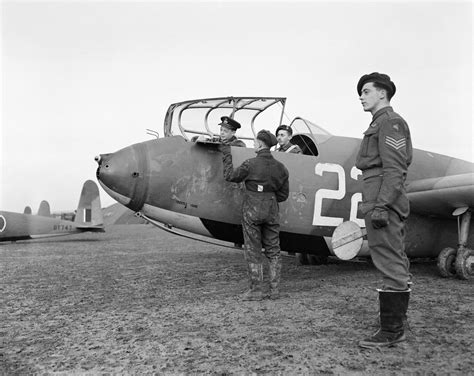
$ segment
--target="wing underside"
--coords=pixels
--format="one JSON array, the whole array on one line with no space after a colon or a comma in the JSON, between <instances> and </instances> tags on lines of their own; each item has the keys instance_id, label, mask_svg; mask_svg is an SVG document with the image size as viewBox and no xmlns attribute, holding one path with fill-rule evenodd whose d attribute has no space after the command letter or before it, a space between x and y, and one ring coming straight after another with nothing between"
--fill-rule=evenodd
<instances>
[{"instance_id":1,"label":"wing underside","mask_svg":"<svg viewBox=\"0 0 474 376\"><path fill-rule=\"evenodd\" d=\"M474 173L463 174L418 180L410 182L407 187L408 196L410 200L411 211L421 214L438 217L452 217L453 211L458 208L467 207L474 208Z\"/></svg>"}]
</instances>

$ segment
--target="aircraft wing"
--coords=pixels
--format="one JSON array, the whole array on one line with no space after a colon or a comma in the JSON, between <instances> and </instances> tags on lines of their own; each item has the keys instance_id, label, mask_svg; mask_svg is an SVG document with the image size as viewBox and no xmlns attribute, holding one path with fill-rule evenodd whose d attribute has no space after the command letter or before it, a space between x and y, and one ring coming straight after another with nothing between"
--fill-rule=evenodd
<instances>
[{"instance_id":1,"label":"aircraft wing","mask_svg":"<svg viewBox=\"0 0 474 376\"><path fill-rule=\"evenodd\" d=\"M407 191L412 211L420 214L439 217L452 217L453 210L463 207L474 207L474 173L463 174L417 180L410 182L407 187Z\"/></svg>"},{"instance_id":2,"label":"aircraft wing","mask_svg":"<svg viewBox=\"0 0 474 376\"><path fill-rule=\"evenodd\" d=\"M76 227L79 231L86 232L105 232L104 226L102 225L92 225L88 226L86 225L80 226L82 225L77 225Z\"/></svg>"}]
</instances>

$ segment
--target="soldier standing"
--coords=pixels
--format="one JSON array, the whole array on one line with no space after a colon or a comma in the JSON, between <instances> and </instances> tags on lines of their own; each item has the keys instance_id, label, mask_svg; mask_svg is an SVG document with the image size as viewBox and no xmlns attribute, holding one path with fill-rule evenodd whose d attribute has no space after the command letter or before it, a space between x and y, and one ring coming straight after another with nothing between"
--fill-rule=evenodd
<instances>
[{"instance_id":1,"label":"soldier standing","mask_svg":"<svg viewBox=\"0 0 474 376\"><path fill-rule=\"evenodd\" d=\"M277 299L279 295L279 286L281 270L281 262L279 238L279 202L285 201L288 197L289 193L288 171L285 166L274 158L269 149L278 143L275 136L267 130L261 130L254 141L254 147L257 154L256 158L248 159L235 169L233 168L232 157L229 145L223 145L219 148L223 151L224 176L227 181L234 182L245 182L245 191L242 208L242 223L245 246L244 255L247 263L250 283L250 288L243 296L243 300L263 300L262 286L263 280L262 248L265 248L265 255L269 260L270 284L270 299Z\"/></svg>"},{"instance_id":2,"label":"soldier standing","mask_svg":"<svg viewBox=\"0 0 474 376\"><path fill-rule=\"evenodd\" d=\"M276 135L279 146L279 148L275 151L282 152L299 154L303 153L301 149L298 145L291 143L293 132L291 127L286 125L280 125L276 131Z\"/></svg>"},{"instance_id":3,"label":"soldier standing","mask_svg":"<svg viewBox=\"0 0 474 376\"><path fill-rule=\"evenodd\" d=\"M240 123L233 119L227 116L221 116L221 123L219 123L220 127L220 137L222 142L227 145L232 146L242 147L246 147L246 144L242 141L238 139L235 135L237 129L241 128Z\"/></svg>"},{"instance_id":4,"label":"soldier standing","mask_svg":"<svg viewBox=\"0 0 474 376\"><path fill-rule=\"evenodd\" d=\"M389 102L397 89L388 75L375 72L361 77L357 85L357 89L364 111L372 113L372 122L365 132L357 158L356 167L362 170L363 184L363 201L361 208L365 221L370 254L374 264L383 276L383 288L379 289L380 319L380 328L374 335L359 342L360 347L371 348L391 345L405 340L404 327L410 294L409 283L409 262L404 248L405 222L409 214L409 203L405 189L407 170L412 160L412 146L409 128L404 119L394 111Z\"/></svg>"}]
</instances>

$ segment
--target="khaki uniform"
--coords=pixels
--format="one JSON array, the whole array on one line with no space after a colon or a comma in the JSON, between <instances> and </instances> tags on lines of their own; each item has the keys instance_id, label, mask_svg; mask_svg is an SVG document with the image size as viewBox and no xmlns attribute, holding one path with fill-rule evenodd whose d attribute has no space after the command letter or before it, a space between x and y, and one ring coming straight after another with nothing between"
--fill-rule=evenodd
<instances>
[{"instance_id":1,"label":"khaki uniform","mask_svg":"<svg viewBox=\"0 0 474 376\"><path fill-rule=\"evenodd\" d=\"M410 134L408 126L402 117L393 111L392 107L388 106L376 112L369 127L365 132L356 161L356 167L362 170L363 184L363 202L360 208L365 217L370 254L375 265L383 275L384 289L402 291L407 289L407 283L410 279L408 258L405 253L404 241L405 233L405 221L409 214L409 203L405 189L405 183L408 167L412 160L412 147ZM374 208L380 208L388 210L389 218L388 226L374 230L371 221L371 215Z\"/></svg>"}]
</instances>

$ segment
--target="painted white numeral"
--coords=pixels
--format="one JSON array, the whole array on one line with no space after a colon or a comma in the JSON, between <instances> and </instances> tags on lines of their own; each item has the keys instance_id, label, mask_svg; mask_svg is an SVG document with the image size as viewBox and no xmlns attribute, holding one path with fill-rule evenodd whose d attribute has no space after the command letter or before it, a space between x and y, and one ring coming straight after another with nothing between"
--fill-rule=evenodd
<instances>
[{"instance_id":1,"label":"painted white numeral","mask_svg":"<svg viewBox=\"0 0 474 376\"><path fill-rule=\"evenodd\" d=\"M351 199L351 203L350 220L356 223L361 227L365 227L365 223L364 219L361 219L357 217L358 204L362 201L362 194L360 193L356 193L352 195ZM362 174L362 171L357 168L354 166L351 170L350 174L352 179L357 180L358 176Z\"/></svg>"},{"instance_id":2,"label":"painted white numeral","mask_svg":"<svg viewBox=\"0 0 474 376\"><path fill-rule=\"evenodd\" d=\"M343 167L337 164L325 163L318 163L315 167L315 174L322 176L324 172L338 173L338 186L337 190L325 189L319 189L315 195L315 204L313 220L313 225L326 226L337 226L343 222L343 218L322 216L322 203L323 199L328 199L341 200L345 195L345 173Z\"/></svg>"}]
</instances>

